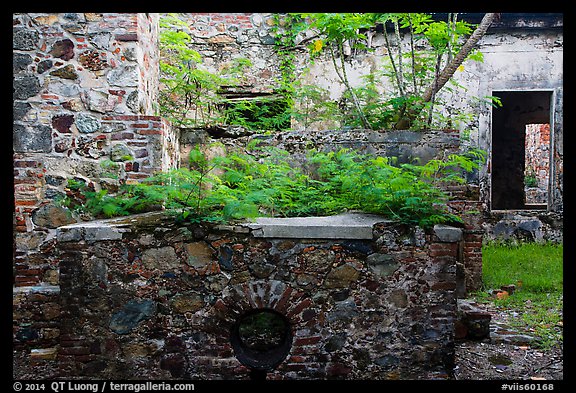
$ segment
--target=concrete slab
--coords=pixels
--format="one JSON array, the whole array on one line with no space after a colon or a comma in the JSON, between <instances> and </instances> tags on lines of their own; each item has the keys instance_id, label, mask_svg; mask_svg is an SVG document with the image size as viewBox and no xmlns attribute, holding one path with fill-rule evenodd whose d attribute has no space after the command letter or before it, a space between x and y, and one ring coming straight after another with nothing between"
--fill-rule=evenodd
<instances>
[{"instance_id":1,"label":"concrete slab","mask_svg":"<svg viewBox=\"0 0 576 393\"><path fill-rule=\"evenodd\" d=\"M338 215L322 217L267 218L262 217L257 219L254 223L245 224L244 226L251 228L254 237L269 238L289 238L312 239L373 239L373 225L380 222L389 222L391 221L379 215L359 213L344 213Z\"/></svg>"}]
</instances>

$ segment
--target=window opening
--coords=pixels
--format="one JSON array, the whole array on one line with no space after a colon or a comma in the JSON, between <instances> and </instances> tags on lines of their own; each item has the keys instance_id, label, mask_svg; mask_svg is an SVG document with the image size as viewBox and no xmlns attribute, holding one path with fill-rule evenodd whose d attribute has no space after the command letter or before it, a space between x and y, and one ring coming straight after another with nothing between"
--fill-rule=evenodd
<instances>
[{"instance_id":1,"label":"window opening","mask_svg":"<svg viewBox=\"0 0 576 393\"><path fill-rule=\"evenodd\" d=\"M241 363L250 369L252 378L260 378L265 377L265 373L274 369L285 359L289 352L291 347L292 339L291 327L285 316L271 309L259 309L249 311L238 319L232 329L231 338L231 342L236 356Z\"/></svg>"},{"instance_id":2,"label":"window opening","mask_svg":"<svg viewBox=\"0 0 576 393\"><path fill-rule=\"evenodd\" d=\"M279 131L291 128L291 112L288 100L280 93L260 93L228 92L220 93L226 99L220 106L225 124L241 126L249 130L256 130Z\"/></svg>"}]
</instances>

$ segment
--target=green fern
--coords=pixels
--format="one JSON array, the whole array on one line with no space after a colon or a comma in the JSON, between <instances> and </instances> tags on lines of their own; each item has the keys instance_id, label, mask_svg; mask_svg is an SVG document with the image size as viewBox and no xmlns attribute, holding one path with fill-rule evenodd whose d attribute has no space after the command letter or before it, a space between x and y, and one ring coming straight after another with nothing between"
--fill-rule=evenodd
<instances>
[{"instance_id":1,"label":"green fern","mask_svg":"<svg viewBox=\"0 0 576 393\"><path fill-rule=\"evenodd\" d=\"M237 152L208 160L199 147L190 152L190 169L182 168L156 174L138 184L124 184L116 195L109 195L106 190L96 191L74 180L69 181L70 194L78 196L74 199L70 198L62 202L97 216L109 217L145 211L160 207L181 212L180 219L202 221L250 219L259 216L294 216L329 215L351 210L376 213L397 221L428 227L438 223L461 222L460 218L450 213L445 205L449 197L440 186L447 181L464 182L463 174L476 169L485 158L485 153L476 150L462 155L449 155L445 160L432 160L424 165L410 164L397 165L393 159L360 154L352 150L343 149L336 152L309 151L303 168L291 164L289 152L275 148L256 148L249 154Z\"/></svg>"}]
</instances>

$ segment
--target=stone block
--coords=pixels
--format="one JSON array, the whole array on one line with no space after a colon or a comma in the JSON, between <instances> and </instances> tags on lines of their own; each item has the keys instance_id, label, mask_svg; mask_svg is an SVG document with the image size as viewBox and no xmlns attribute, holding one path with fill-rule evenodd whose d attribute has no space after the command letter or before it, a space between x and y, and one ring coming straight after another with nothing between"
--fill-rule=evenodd
<instances>
[{"instance_id":1,"label":"stone block","mask_svg":"<svg viewBox=\"0 0 576 393\"><path fill-rule=\"evenodd\" d=\"M18 27L13 29L13 49L20 50L36 50L40 39L39 33L36 31L31 29Z\"/></svg>"},{"instance_id":2,"label":"stone block","mask_svg":"<svg viewBox=\"0 0 576 393\"><path fill-rule=\"evenodd\" d=\"M49 204L41 207L34 212L32 218L33 222L37 225L41 227L51 228L55 228L75 222L74 218L73 218L71 213L68 209L51 204Z\"/></svg>"},{"instance_id":3,"label":"stone block","mask_svg":"<svg viewBox=\"0 0 576 393\"><path fill-rule=\"evenodd\" d=\"M138 65L125 65L127 66L117 68L110 71L107 75L107 79L109 84L114 86L131 87L138 87L139 75Z\"/></svg>"},{"instance_id":4,"label":"stone block","mask_svg":"<svg viewBox=\"0 0 576 393\"><path fill-rule=\"evenodd\" d=\"M457 242L462 240L462 230L454 227L445 225L438 224L433 227L435 235L439 238L440 241L445 242Z\"/></svg>"},{"instance_id":5,"label":"stone block","mask_svg":"<svg viewBox=\"0 0 576 393\"><path fill-rule=\"evenodd\" d=\"M38 78L32 75L26 75L22 76L14 77L13 82L13 99L24 100L36 96L40 92L41 86Z\"/></svg>"},{"instance_id":6,"label":"stone block","mask_svg":"<svg viewBox=\"0 0 576 393\"><path fill-rule=\"evenodd\" d=\"M254 237L277 238L323 239L373 239L373 225L379 222L390 221L378 215L355 213L345 213L327 217L266 218L258 218L254 223L244 225L252 229Z\"/></svg>"},{"instance_id":7,"label":"stone block","mask_svg":"<svg viewBox=\"0 0 576 393\"><path fill-rule=\"evenodd\" d=\"M13 53L13 73L16 74L19 72L27 69L28 65L32 64L32 57L28 54Z\"/></svg>"},{"instance_id":8,"label":"stone block","mask_svg":"<svg viewBox=\"0 0 576 393\"><path fill-rule=\"evenodd\" d=\"M118 240L122 238L122 231L117 228L110 226L98 226L94 227L85 227L84 231L84 237L86 241Z\"/></svg>"},{"instance_id":9,"label":"stone block","mask_svg":"<svg viewBox=\"0 0 576 393\"><path fill-rule=\"evenodd\" d=\"M350 264L345 264L331 270L327 275L324 284L325 288L344 288L348 287L351 283L357 281L360 275L359 271Z\"/></svg>"},{"instance_id":10,"label":"stone block","mask_svg":"<svg viewBox=\"0 0 576 393\"><path fill-rule=\"evenodd\" d=\"M75 122L77 128L79 132L84 133L92 133L97 131L100 127L100 121L96 117L83 113L77 115Z\"/></svg>"},{"instance_id":11,"label":"stone block","mask_svg":"<svg viewBox=\"0 0 576 393\"><path fill-rule=\"evenodd\" d=\"M196 269L200 269L204 268L209 265L213 262L213 250L204 242L195 242L191 243L185 244L185 248L188 256L186 263L190 266Z\"/></svg>"},{"instance_id":12,"label":"stone block","mask_svg":"<svg viewBox=\"0 0 576 393\"><path fill-rule=\"evenodd\" d=\"M13 124L13 145L14 151L23 153L26 152L49 153L52 149L52 144L51 129L49 126L41 125L30 127L17 124Z\"/></svg>"},{"instance_id":13,"label":"stone block","mask_svg":"<svg viewBox=\"0 0 576 393\"><path fill-rule=\"evenodd\" d=\"M139 323L153 316L156 311L156 305L153 301L146 299L142 300L132 300L125 304L123 308L112 316L109 326L111 330L118 334L126 334L133 330Z\"/></svg>"},{"instance_id":14,"label":"stone block","mask_svg":"<svg viewBox=\"0 0 576 393\"><path fill-rule=\"evenodd\" d=\"M82 228L78 227L59 227L56 232L56 237L58 242L75 242L80 241L83 237L83 232Z\"/></svg>"},{"instance_id":15,"label":"stone block","mask_svg":"<svg viewBox=\"0 0 576 393\"><path fill-rule=\"evenodd\" d=\"M393 255L385 254L375 253L368 256L366 260L368 266L371 271L376 275L380 277L385 277L389 276L395 272L400 266Z\"/></svg>"},{"instance_id":16,"label":"stone block","mask_svg":"<svg viewBox=\"0 0 576 393\"><path fill-rule=\"evenodd\" d=\"M174 269L178 269L182 266L175 252L174 248L170 246L165 246L167 247L155 248L146 250L142 254L142 261L147 268L154 269L170 270Z\"/></svg>"}]
</instances>

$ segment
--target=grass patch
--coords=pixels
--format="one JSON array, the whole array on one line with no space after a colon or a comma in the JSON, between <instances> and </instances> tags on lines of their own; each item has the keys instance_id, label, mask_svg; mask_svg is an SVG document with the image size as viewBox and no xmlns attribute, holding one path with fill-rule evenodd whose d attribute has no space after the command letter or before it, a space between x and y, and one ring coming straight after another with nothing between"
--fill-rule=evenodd
<instances>
[{"instance_id":1,"label":"grass patch","mask_svg":"<svg viewBox=\"0 0 576 393\"><path fill-rule=\"evenodd\" d=\"M563 245L530 243L524 243L516 245L508 245L492 243L484 246L482 250L483 256L483 280L485 288L500 288L500 286L513 284L525 291L532 293L549 293L562 292L563 286Z\"/></svg>"},{"instance_id":2,"label":"grass patch","mask_svg":"<svg viewBox=\"0 0 576 393\"><path fill-rule=\"evenodd\" d=\"M492 302L495 306L515 313L519 316L511 322L513 326L529 333L537 338L536 346L546 349L562 343L563 337L563 245L554 244L522 243L516 245L495 243L491 243L483 246L483 282L484 290L472 295L480 301ZM512 296L502 299L494 299L490 294L490 290L498 289L502 286L514 284L516 289Z\"/></svg>"}]
</instances>

